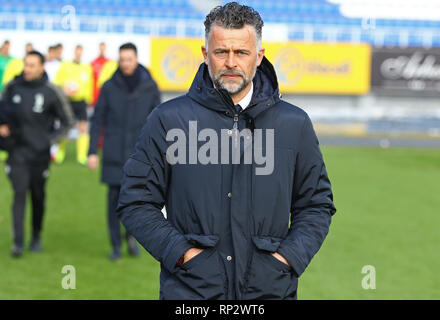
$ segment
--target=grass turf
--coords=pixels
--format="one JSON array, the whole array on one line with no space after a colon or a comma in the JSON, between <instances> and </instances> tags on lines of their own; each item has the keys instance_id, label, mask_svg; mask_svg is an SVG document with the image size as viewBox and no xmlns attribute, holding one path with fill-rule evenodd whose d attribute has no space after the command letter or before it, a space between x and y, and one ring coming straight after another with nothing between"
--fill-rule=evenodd
<instances>
[{"instance_id":1,"label":"grass turf","mask_svg":"<svg viewBox=\"0 0 440 320\"><path fill-rule=\"evenodd\" d=\"M433 149L389 149L342 147L323 147L323 152L334 192L335 202L338 211L333 219L329 234L323 246L299 280L298 299L440 299L440 257L438 248L440 241L440 198L438 194L440 175L440 152ZM33 254L26 251L21 259L10 258L11 236L11 192L9 182L5 174L0 174L0 299L157 299L159 295L159 264L143 250L139 258L130 258L124 249L123 259L117 262L110 262L107 257L110 250L109 238L106 223L106 187L99 183L99 172L91 172L75 163L74 144L69 143L66 162L60 166L52 165L47 187L47 207L42 238L44 250L41 254ZM364 265L373 265L376 271L376 290L364 290L360 283L364 275L361 271ZM73 265L76 271L76 290L64 290L61 285L64 275L61 271L64 265ZM28 200L26 218L26 239L28 244L30 230L30 204Z\"/></svg>"}]
</instances>

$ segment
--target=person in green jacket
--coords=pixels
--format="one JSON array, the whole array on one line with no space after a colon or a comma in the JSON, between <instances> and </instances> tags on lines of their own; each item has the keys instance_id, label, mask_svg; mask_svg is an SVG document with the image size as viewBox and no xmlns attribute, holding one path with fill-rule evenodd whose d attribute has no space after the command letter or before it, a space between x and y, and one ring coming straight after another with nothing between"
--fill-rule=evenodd
<instances>
[{"instance_id":1,"label":"person in green jacket","mask_svg":"<svg viewBox=\"0 0 440 320\"><path fill-rule=\"evenodd\" d=\"M0 48L0 92L2 91L3 87L2 81L4 72L8 64L12 58L9 54L10 43L9 40L5 40Z\"/></svg>"}]
</instances>

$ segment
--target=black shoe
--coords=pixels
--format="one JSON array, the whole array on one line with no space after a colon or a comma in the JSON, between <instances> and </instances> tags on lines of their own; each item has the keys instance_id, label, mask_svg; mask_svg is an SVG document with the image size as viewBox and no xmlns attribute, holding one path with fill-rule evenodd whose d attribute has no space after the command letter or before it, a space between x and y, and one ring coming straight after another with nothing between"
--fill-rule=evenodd
<instances>
[{"instance_id":1,"label":"black shoe","mask_svg":"<svg viewBox=\"0 0 440 320\"><path fill-rule=\"evenodd\" d=\"M134 237L130 236L129 236L127 240L128 246L128 252L130 256L134 257L139 255L139 249L137 243L137 242Z\"/></svg>"},{"instance_id":2,"label":"black shoe","mask_svg":"<svg viewBox=\"0 0 440 320\"><path fill-rule=\"evenodd\" d=\"M13 245L11 252L12 257L17 258L22 256L23 252L23 247L21 246Z\"/></svg>"},{"instance_id":3,"label":"black shoe","mask_svg":"<svg viewBox=\"0 0 440 320\"><path fill-rule=\"evenodd\" d=\"M38 253L42 251L42 246L39 238L34 238L31 242L29 249L31 252Z\"/></svg>"},{"instance_id":4,"label":"black shoe","mask_svg":"<svg viewBox=\"0 0 440 320\"><path fill-rule=\"evenodd\" d=\"M109 255L109 259L113 261L119 260L121 258L121 254L120 250L115 250Z\"/></svg>"}]
</instances>

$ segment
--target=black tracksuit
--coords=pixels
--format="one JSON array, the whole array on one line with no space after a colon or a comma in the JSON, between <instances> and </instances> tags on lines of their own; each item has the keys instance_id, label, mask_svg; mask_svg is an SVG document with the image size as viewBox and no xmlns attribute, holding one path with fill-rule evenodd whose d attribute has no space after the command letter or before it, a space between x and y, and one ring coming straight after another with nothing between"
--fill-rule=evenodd
<instances>
[{"instance_id":1,"label":"black tracksuit","mask_svg":"<svg viewBox=\"0 0 440 320\"><path fill-rule=\"evenodd\" d=\"M71 108L64 95L58 87L48 82L48 74L44 73L41 79L33 81L25 81L22 75L18 76L5 87L2 96L2 102L0 110L2 124L10 125L11 134L8 138L4 139L2 144L9 153L6 169L14 191L13 214L13 221L14 245L23 247L23 223L27 190L31 190L33 214L33 238L39 238L43 220L45 197L45 182L47 177L50 160L50 146L62 138L73 124L73 118ZM55 129L55 119L60 123Z\"/></svg>"}]
</instances>

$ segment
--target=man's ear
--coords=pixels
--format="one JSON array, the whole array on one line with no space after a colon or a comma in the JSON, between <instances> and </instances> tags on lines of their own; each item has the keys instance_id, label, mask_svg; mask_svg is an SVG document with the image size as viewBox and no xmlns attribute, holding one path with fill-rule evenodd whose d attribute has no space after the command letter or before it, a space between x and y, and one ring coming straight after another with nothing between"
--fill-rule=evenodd
<instances>
[{"instance_id":1,"label":"man's ear","mask_svg":"<svg viewBox=\"0 0 440 320\"><path fill-rule=\"evenodd\" d=\"M257 61L257 66L260 66L261 63L265 53L265 48L262 48L258 51L257 58L258 56Z\"/></svg>"},{"instance_id":2,"label":"man's ear","mask_svg":"<svg viewBox=\"0 0 440 320\"><path fill-rule=\"evenodd\" d=\"M204 59L205 64L208 65L208 60L206 47L204 46L202 46L201 49Z\"/></svg>"}]
</instances>

